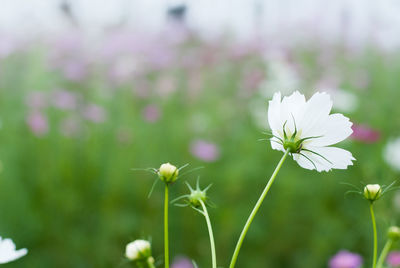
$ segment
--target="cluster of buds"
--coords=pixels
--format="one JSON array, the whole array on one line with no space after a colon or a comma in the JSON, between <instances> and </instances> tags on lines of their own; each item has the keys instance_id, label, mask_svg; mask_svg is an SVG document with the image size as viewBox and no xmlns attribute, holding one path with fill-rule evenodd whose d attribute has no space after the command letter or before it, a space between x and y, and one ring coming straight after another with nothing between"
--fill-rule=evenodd
<instances>
[{"instance_id":1,"label":"cluster of buds","mask_svg":"<svg viewBox=\"0 0 400 268\"><path fill-rule=\"evenodd\" d=\"M145 240L136 240L127 244L125 254L126 258L138 265L140 267L144 267L151 268L155 267L154 264L154 259L152 256L151 249L151 245L149 241Z\"/></svg>"}]
</instances>

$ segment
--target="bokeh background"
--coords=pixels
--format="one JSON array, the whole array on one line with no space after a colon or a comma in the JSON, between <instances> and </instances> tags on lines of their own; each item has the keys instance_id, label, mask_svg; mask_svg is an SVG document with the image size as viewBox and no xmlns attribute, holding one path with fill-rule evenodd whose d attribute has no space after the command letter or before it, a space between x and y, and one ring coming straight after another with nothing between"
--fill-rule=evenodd
<instances>
[{"instance_id":1,"label":"bokeh background","mask_svg":"<svg viewBox=\"0 0 400 268\"><path fill-rule=\"evenodd\" d=\"M367 266L371 261L372 236L367 202L357 195L344 195L351 188L341 182L351 183L360 187L366 183L389 184L398 178L400 165L399 148L386 144L400 136L400 18L398 1L290 1L256 0L184 1L96 0L44 1L2 0L0 13L0 237L11 237L19 248L28 247L29 255L5 267L130 267L124 259L124 246L134 239L152 237L155 260L163 262L163 188L158 184L151 197L147 198L155 176L132 168L158 167L161 163L170 162L179 166L189 163L191 168L204 167L183 178L171 188L173 198L188 192L183 180L193 184L199 175L202 185L214 184L208 194L217 207L210 211L215 230L219 265L227 267L237 239L246 219L282 153L272 150L263 133L268 130L267 115L268 101L276 90L288 94L297 89L309 97L316 91L327 91L334 99L334 110L349 116L354 123L354 135L340 145L352 152L357 161L350 169L321 173L302 169L293 161L287 161L250 230L239 258L238 267L327 267L328 260L342 248L361 254ZM210 267L208 235L203 217L188 208L170 207L171 255L192 258L202 267ZM400 194L393 190L376 205L381 247L384 242L386 229L391 224L398 223L400 208Z\"/></svg>"}]
</instances>

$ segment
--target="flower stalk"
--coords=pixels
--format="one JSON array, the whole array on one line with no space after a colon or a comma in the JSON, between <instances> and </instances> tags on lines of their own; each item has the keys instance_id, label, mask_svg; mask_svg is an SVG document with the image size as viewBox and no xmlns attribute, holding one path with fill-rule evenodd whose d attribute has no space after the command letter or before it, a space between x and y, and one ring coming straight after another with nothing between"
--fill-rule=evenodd
<instances>
[{"instance_id":1,"label":"flower stalk","mask_svg":"<svg viewBox=\"0 0 400 268\"><path fill-rule=\"evenodd\" d=\"M373 202L370 202L370 210L372 223L373 231L373 237L374 241L373 244L373 260L372 267L375 268L376 268L377 262L377 233L376 222L373 207Z\"/></svg>"},{"instance_id":2,"label":"flower stalk","mask_svg":"<svg viewBox=\"0 0 400 268\"><path fill-rule=\"evenodd\" d=\"M169 191L168 184L165 184L165 191L164 210L164 256L165 268L169 268L169 233L168 228L168 215L169 195Z\"/></svg>"},{"instance_id":3,"label":"flower stalk","mask_svg":"<svg viewBox=\"0 0 400 268\"><path fill-rule=\"evenodd\" d=\"M289 150L286 150L285 153L278 164L267 184L258 200L249 217L242 231L235 248L231 261L229 268L234 268L242 245L245 237L253 220L271 187L275 179L281 168L289 153Z\"/></svg>"},{"instance_id":4,"label":"flower stalk","mask_svg":"<svg viewBox=\"0 0 400 268\"><path fill-rule=\"evenodd\" d=\"M211 250L212 262L212 268L217 268L216 253L214 237L211 223L205 203L200 199L199 201L201 205L203 210L203 214L206 220L207 225L209 234Z\"/></svg>"},{"instance_id":5,"label":"flower stalk","mask_svg":"<svg viewBox=\"0 0 400 268\"><path fill-rule=\"evenodd\" d=\"M383 265L386 258L392 246L393 242L393 240L389 238L386 243L381 253L377 263L377 268L383 268Z\"/></svg>"}]
</instances>

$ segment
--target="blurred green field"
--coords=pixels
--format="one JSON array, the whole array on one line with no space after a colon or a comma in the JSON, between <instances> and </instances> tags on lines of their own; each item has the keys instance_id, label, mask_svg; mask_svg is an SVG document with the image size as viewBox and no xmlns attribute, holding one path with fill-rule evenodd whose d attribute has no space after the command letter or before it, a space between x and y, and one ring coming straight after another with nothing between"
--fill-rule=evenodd
<instances>
[{"instance_id":1,"label":"blurred green field","mask_svg":"<svg viewBox=\"0 0 400 268\"><path fill-rule=\"evenodd\" d=\"M268 142L258 140L265 138L267 101L274 91L299 90L309 97L317 90L323 90L322 81L352 94L357 103L351 112L342 112L358 125L365 125L380 132L380 138L372 142L364 142L354 138L342 143L342 147L352 152L357 161L347 170L336 170L326 173L304 170L293 161L287 161L250 230L238 260L238 267L293 267L297 268L326 267L329 258L342 248L359 253L364 257L367 268L371 262L372 238L367 202L358 196L344 195L349 187L340 183L390 183L398 178L398 173L387 165L383 158L384 147L389 140L400 135L400 55L396 52L382 51L373 46L356 50L340 45L317 42L310 44L275 47L266 40L235 41L227 37L209 41L192 36L177 40L166 40L164 36L142 38L130 33L118 33L93 44L73 36L70 40L32 40L0 59L0 236L13 238L18 248L28 247L29 255L5 267L130 267L124 259L125 244L135 239L152 237L155 260L163 261L163 189L159 183L149 200L147 196L155 176L131 168L157 167L164 162L205 168L192 173L171 187L171 199L187 192L184 180L193 184L199 175L202 185L214 184L209 193L217 208L210 210L215 232L219 265L227 267L237 239L246 219L282 153L273 151ZM170 206L170 248L172 256L184 255L194 259L202 267L208 267L210 262L208 234L203 218L190 209ZM376 206L381 247L388 226L399 221L399 205L394 202L396 192L390 192ZM208 144L206 156L196 156L195 143ZM294 72L298 82L288 81Z\"/></svg>"}]
</instances>

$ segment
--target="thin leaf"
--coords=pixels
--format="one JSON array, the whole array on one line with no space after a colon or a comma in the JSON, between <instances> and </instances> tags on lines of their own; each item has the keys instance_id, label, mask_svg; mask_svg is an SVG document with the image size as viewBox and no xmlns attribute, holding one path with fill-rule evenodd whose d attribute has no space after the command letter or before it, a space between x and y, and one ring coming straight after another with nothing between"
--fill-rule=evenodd
<instances>
[{"instance_id":1,"label":"thin leaf","mask_svg":"<svg viewBox=\"0 0 400 268\"><path fill-rule=\"evenodd\" d=\"M151 197L152 193L153 192L156 185L159 180L159 178L156 178L152 185L152 186L148 195L148 199Z\"/></svg>"}]
</instances>

